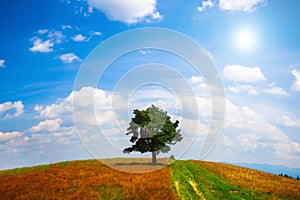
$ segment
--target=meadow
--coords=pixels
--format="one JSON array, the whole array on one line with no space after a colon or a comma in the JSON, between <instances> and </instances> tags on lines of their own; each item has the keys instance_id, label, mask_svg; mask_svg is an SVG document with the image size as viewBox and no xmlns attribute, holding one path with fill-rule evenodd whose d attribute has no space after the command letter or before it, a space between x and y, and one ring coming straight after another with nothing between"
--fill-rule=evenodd
<instances>
[{"instance_id":1,"label":"meadow","mask_svg":"<svg viewBox=\"0 0 300 200\"><path fill-rule=\"evenodd\" d=\"M300 199L300 181L255 170L227 164L194 160L186 161L178 160L170 163L168 159L160 159L157 166L150 165L150 159L106 159L104 162L119 169L117 170L111 168L97 160L68 161L53 164L0 171L0 199L207 199Z\"/></svg>"},{"instance_id":2,"label":"meadow","mask_svg":"<svg viewBox=\"0 0 300 200\"><path fill-rule=\"evenodd\" d=\"M148 173L127 173L115 170L110 168L96 160L88 160L84 161L72 161L34 167L11 170L0 171L0 199L154 199L178 199L172 187L170 173L167 167ZM131 165L133 169L135 165Z\"/></svg>"},{"instance_id":3,"label":"meadow","mask_svg":"<svg viewBox=\"0 0 300 200\"><path fill-rule=\"evenodd\" d=\"M276 175L260 171L228 164L212 162L208 162L198 161L193 160L192 162L214 173L223 179L227 180L238 187L250 189L256 196L260 196L261 198L274 199L300 199L300 181L298 180Z\"/></svg>"}]
</instances>

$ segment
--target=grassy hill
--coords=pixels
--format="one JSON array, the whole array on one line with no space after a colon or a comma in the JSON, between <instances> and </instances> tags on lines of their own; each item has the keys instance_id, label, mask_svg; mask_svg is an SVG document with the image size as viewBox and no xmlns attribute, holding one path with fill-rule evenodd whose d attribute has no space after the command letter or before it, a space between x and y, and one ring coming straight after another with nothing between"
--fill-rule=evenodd
<instances>
[{"instance_id":1,"label":"grassy hill","mask_svg":"<svg viewBox=\"0 0 300 200\"><path fill-rule=\"evenodd\" d=\"M144 173L128 173L111 169L97 160L74 161L64 162L54 164L0 171L0 199L300 199L300 181L228 164L198 161L175 161L171 165L164 167L168 160L163 159L158 161L160 164L156 166L149 165L150 160L146 159L112 159L107 162L119 169L134 172L144 169L152 172Z\"/></svg>"}]
</instances>

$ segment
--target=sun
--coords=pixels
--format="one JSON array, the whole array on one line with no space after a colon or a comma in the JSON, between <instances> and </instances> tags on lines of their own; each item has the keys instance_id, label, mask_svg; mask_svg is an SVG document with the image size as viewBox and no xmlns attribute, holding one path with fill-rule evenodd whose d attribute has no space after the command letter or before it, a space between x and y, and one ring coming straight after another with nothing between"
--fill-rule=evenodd
<instances>
[{"instance_id":1,"label":"sun","mask_svg":"<svg viewBox=\"0 0 300 200\"><path fill-rule=\"evenodd\" d=\"M253 30L245 29L239 29L236 33L234 38L235 42L236 45L238 49L245 50L252 50L255 46L256 39L255 32Z\"/></svg>"}]
</instances>

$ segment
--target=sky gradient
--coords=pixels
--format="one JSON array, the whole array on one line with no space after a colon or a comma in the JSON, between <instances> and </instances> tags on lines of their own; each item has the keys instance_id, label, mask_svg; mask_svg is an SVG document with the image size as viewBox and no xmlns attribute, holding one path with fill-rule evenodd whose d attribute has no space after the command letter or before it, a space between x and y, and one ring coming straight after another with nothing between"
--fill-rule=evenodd
<instances>
[{"instance_id":1,"label":"sky gradient","mask_svg":"<svg viewBox=\"0 0 300 200\"><path fill-rule=\"evenodd\" d=\"M114 61L95 87L84 87L74 91L74 85L80 65L88 60L91 53L100 43L121 32L145 27L157 27L170 29L184 34L200 44L209 54L214 63L224 85L226 109L225 119L222 134L215 148L205 159L217 161L259 163L300 167L300 37L299 14L300 2L292 0L283 1L251 0L207 0L179 1L145 0L54 0L50 1L27 0L3 0L0 7L0 83L0 169L10 168L77 159L86 159L94 157L85 149L87 143L102 152L105 146L98 145L105 139L93 133L95 127L102 127L106 137L110 140L119 152L130 144L124 132L128 124L126 120L117 121L121 129L114 126L111 119L118 119L117 112L110 111L114 87L124 74L140 64L155 63L169 66L183 75L195 92L199 115L196 120L190 116L181 116L181 104L168 89L153 84L136 90L129 103L124 103L132 109L132 105L142 107L154 103L167 110L175 120L185 118L184 128L197 121L200 131L198 135L193 135L187 128L183 134L186 139L171 152L183 159L199 159L199 147L202 143L211 122L211 97L204 77L194 71L190 65L179 57L163 51L147 49L130 52ZM74 123L72 106L74 95L82 111L82 123L88 125L93 135L87 142L80 140ZM94 107L97 123L89 121L90 117L89 106L85 100L86 94L93 94L97 103ZM118 106L123 107L122 97L118 96ZM193 110L196 105L190 105L188 109ZM121 41L116 46L123 46ZM131 109L127 110L129 118Z\"/></svg>"}]
</instances>

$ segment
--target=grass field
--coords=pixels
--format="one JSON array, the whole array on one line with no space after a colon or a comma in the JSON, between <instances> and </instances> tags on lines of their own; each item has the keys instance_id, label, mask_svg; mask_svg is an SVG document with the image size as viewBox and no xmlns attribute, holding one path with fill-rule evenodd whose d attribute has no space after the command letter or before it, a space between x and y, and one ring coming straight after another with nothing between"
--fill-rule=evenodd
<instances>
[{"instance_id":1,"label":"grass field","mask_svg":"<svg viewBox=\"0 0 300 200\"><path fill-rule=\"evenodd\" d=\"M230 181L231 183L240 187L246 188L254 192L255 195L262 198L271 199L300 199L300 181L293 179L272 174L260 171L228 164L212 162L194 161L190 161L214 173L223 179Z\"/></svg>"},{"instance_id":2,"label":"grass field","mask_svg":"<svg viewBox=\"0 0 300 200\"><path fill-rule=\"evenodd\" d=\"M97 160L88 160L86 161L76 161L66 162L29 168L1 171L0 174L0 199L154 199L177 199L176 194L172 187L170 173L167 167L159 170L147 173L127 173L114 170L102 164ZM134 169L134 164L130 166Z\"/></svg>"},{"instance_id":3,"label":"grass field","mask_svg":"<svg viewBox=\"0 0 300 200\"><path fill-rule=\"evenodd\" d=\"M192 162L182 161L178 161L171 165L172 182L176 189L178 196L182 199L187 199L185 200L194 199L230 199L257 199L251 190L248 190L244 188L241 188L233 184L226 180L222 179L218 176L212 172Z\"/></svg>"},{"instance_id":4,"label":"grass field","mask_svg":"<svg viewBox=\"0 0 300 200\"><path fill-rule=\"evenodd\" d=\"M0 171L0 199L207 199L300 199L300 181L270 174L246 168L220 163L197 161L176 161L169 165L168 159L164 159L158 160L159 165L155 166L150 165L150 159L106 159L104 162L110 165L127 171L140 173L128 173L109 168L97 160L73 161L63 162L54 164ZM146 170L151 172L141 173Z\"/></svg>"}]
</instances>

